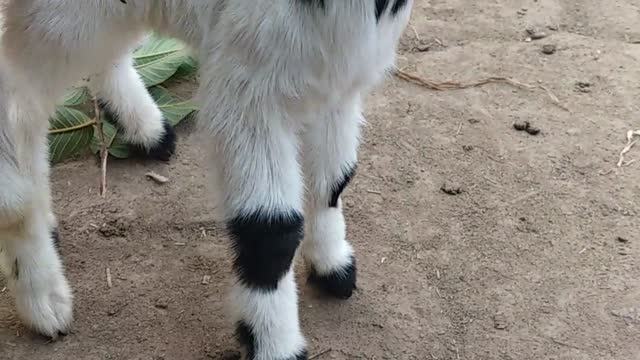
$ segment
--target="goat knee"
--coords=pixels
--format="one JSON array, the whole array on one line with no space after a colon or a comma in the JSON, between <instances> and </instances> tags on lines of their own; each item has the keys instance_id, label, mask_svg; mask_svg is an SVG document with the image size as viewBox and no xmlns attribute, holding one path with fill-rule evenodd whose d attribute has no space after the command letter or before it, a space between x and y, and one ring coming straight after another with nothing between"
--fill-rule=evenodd
<instances>
[{"instance_id":1,"label":"goat knee","mask_svg":"<svg viewBox=\"0 0 640 360\"><path fill-rule=\"evenodd\" d=\"M21 176L13 169L8 169L0 165L0 196L0 229L8 228L16 226L24 222L30 202L31 195L29 182Z\"/></svg>"}]
</instances>

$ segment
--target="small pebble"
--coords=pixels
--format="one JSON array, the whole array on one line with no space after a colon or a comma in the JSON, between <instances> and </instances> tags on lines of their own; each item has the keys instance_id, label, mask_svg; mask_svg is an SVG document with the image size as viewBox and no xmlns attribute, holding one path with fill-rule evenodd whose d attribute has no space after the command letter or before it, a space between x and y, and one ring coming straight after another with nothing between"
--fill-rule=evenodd
<instances>
[{"instance_id":1,"label":"small pebble","mask_svg":"<svg viewBox=\"0 0 640 360\"><path fill-rule=\"evenodd\" d=\"M551 55L555 53L557 49L556 45L548 44L547 45L543 45L542 49L542 53L544 54Z\"/></svg>"},{"instance_id":2,"label":"small pebble","mask_svg":"<svg viewBox=\"0 0 640 360\"><path fill-rule=\"evenodd\" d=\"M592 84L588 82L578 81L575 85L577 91L584 93L590 93Z\"/></svg>"},{"instance_id":3,"label":"small pebble","mask_svg":"<svg viewBox=\"0 0 640 360\"><path fill-rule=\"evenodd\" d=\"M462 194L465 191L459 186L447 184L445 184L441 186L440 190L444 193L448 195L454 196Z\"/></svg>"},{"instance_id":4,"label":"small pebble","mask_svg":"<svg viewBox=\"0 0 640 360\"><path fill-rule=\"evenodd\" d=\"M528 28L530 29L526 29L526 31L530 39L535 40L537 40L545 38L548 36L545 32L537 30L538 29L532 28Z\"/></svg>"},{"instance_id":5,"label":"small pebble","mask_svg":"<svg viewBox=\"0 0 640 360\"><path fill-rule=\"evenodd\" d=\"M629 241L628 239L618 236L616 240L619 242L624 243L628 243Z\"/></svg>"},{"instance_id":6,"label":"small pebble","mask_svg":"<svg viewBox=\"0 0 640 360\"><path fill-rule=\"evenodd\" d=\"M169 305L169 299L167 298L161 298L157 300L155 304L155 307L161 309L167 309Z\"/></svg>"},{"instance_id":7,"label":"small pebble","mask_svg":"<svg viewBox=\"0 0 640 360\"><path fill-rule=\"evenodd\" d=\"M571 136L575 136L580 134L580 129L576 128L570 128L566 130L566 133Z\"/></svg>"},{"instance_id":8,"label":"small pebble","mask_svg":"<svg viewBox=\"0 0 640 360\"><path fill-rule=\"evenodd\" d=\"M493 316L494 324L494 328L499 330L503 330L507 329L508 325L506 317L502 314L497 314Z\"/></svg>"}]
</instances>

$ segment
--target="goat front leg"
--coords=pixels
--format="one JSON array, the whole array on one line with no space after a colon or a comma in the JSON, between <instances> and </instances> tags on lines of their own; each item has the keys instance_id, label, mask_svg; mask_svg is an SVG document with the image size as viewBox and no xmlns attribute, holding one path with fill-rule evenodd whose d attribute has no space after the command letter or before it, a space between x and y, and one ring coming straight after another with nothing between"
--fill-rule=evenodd
<instances>
[{"instance_id":1,"label":"goat front leg","mask_svg":"<svg viewBox=\"0 0 640 360\"><path fill-rule=\"evenodd\" d=\"M15 173L7 173L12 176L19 176L24 180L9 187L0 187L0 198L4 206L12 209L14 214L21 214L11 222L5 218L0 227L0 267L3 271L8 287L14 296L18 313L26 325L44 335L55 338L61 333L67 333L72 320L72 292L64 274L63 266L56 248L57 234L55 227L55 218L52 211L49 186L49 166L47 146L47 130L46 113L39 111L38 97L31 92L18 92L14 98L14 108L11 112L15 117L11 137L17 158ZM2 157L7 158L12 156L4 148ZM5 119L9 116L6 112L0 114ZM13 204L8 205L7 199L13 200ZM36 104L26 104L32 100ZM16 198L21 198L19 204ZM3 177L8 174L3 172Z\"/></svg>"},{"instance_id":2,"label":"goat front leg","mask_svg":"<svg viewBox=\"0 0 640 360\"><path fill-rule=\"evenodd\" d=\"M132 143L140 153L154 159L168 161L175 151L176 145L176 134L149 93L133 65L132 52L128 53L103 71L91 77L90 87L101 103L103 108L110 117L123 132L128 141Z\"/></svg>"},{"instance_id":3,"label":"goat front leg","mask_svg":"<svg viewBox=\"0 0 640 360\"><path fill-rule=\"evenodd\" d=\"M231 292L231 310L237 329L238 338L246 351L248 360L302 360L307 358L305 342L299 323L296 286L293 269L293 259L303 235L303 221L302 204L303 182L297 160L297 143L295 132L285 123L283 116L269 115L264 112L246 110L240 115L220 122L214 119L214 135L212 142L213 179L231 243L234 258L233 263L234 281ZM205 113L229 114L232 112L221 112L217 106L207 109Z\"/></svg>"},{"instance_id":4,"label":"goat front leg","mask_svg":"<svg viewBox=\"0 0 640 360\"><path fill-rule=\"evenodd\" d=\"M360 97L356 96L335 109L330 110L310 125L303 134L304 150L303 154L305 174L307 178L309 195L307 218L307 236L302 247L302 252L310 268L310 282L325 293L331 296L344 299L351 297L356 287L356 262L353 249L346 239L346 227L342 207L341 195L355 174L359 141L360 126L363 120L361 113Z\"/></svg>"}]
</instances>

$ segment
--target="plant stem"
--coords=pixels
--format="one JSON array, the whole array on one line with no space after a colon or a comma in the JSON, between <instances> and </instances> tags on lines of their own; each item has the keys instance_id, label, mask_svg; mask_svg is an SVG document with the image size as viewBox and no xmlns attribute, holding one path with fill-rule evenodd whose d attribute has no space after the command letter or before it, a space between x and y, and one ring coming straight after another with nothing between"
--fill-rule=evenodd
<instances>
[{"instance_id":1,"label":"plant stem","mask_svg":"<svg viewBox=\"0 0 640 360\"><path fill-rule=\"evenodd\" d=\"M100 196L104 198L106 195L107 187L106 180L107 162L108 154L107 145L105 141L105 137L103 129L103 125L100 114L100 110L97 99L94 97L95 121L96 122L100 140L101 171L100 190Z\"/></svg>"}]
</instances>

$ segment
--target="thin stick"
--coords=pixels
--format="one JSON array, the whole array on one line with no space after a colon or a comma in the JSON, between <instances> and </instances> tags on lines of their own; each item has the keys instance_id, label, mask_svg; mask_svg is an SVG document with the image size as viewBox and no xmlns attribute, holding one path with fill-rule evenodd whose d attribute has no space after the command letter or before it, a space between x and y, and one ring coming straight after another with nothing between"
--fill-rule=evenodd
<instances>
[{"instance_id":1,"label":"thin stick","mask_svg":"<svg viewBox=\"0 0 640 360\"><path fill-rule=\"evenodd\" d=\"M309 360L315 359L320 357L321 356L325 355L332 351L334 349L329 348L329 349L324 350L319 353L316 354L309 357Z\"/></svg>"},{"instance_id":2,"label":"thin stick","mask_svg":"<svg viewBox=\"0 0 640 360\"><path fill-rule=\"evenodd\" d=\"M460 123L455 135L456 136L457 136L461 133L462 127L462 123Z\"/></svg>"},{"instance_id":3,"label":"thin stick","mask_svg":"<svg viewBox=\"0 0 640 360\"><path fill-rule=\"evenodd\" d=\"M111 273L109 268L107 266L106 271L106 276L107 284L108 288L112 288L113 286L112 282L112 278Z\"/></svg>"},{"instance_id":4,"label":"thin stick","mask_svg":"<svg viewBox=\"0 0 640 360\"><path fill-rule=\"evenodd\" d=\"M434 82L406 72L397 68L394 73L395 76L401 79L426 88L439 91L465 89L482 86L487 84L496 83L503 83L517 88L521 88L531 90L537 88L544 90L555 105L566 111L570 110L562 105L557 97L547 88L541 85L532 85L521 82L517 80L505 77L491 77L470 83L463 83L452 81L438 82Z\"/></svg>"},{"instance_id":5,"label":"thin stick","mask_svg":"<svg viewBox=\"0 0 640 360\"><path fill-rule=\"evenodd\" d=\"M619 158L619 160L617 164L617 167L622 167L628 165L630 165L633 161L633 160L626 163L624 162L625 158L625 154L631 150L636 144L638 140L634 140L635 135L636 136L640 136L640 130L632 131L634 130L629 130L627 133L627 143L620 153Z\"/></svg>"},{"instance_id":6,"label":"thin stick","mask_svg":"<svg viewBox=\"0 0 640 360\"><path fill-rule=\"evenodd\" d=\"M98 103L97 98L94 98L94 105L96 121L98 131L100 140L101 171L100 190L100 197L106 197L107 185L106 181L107 163L108 154L107 145L104 134L103 123L101 117L100 109Z\"/></svg>"}]
</instances>

